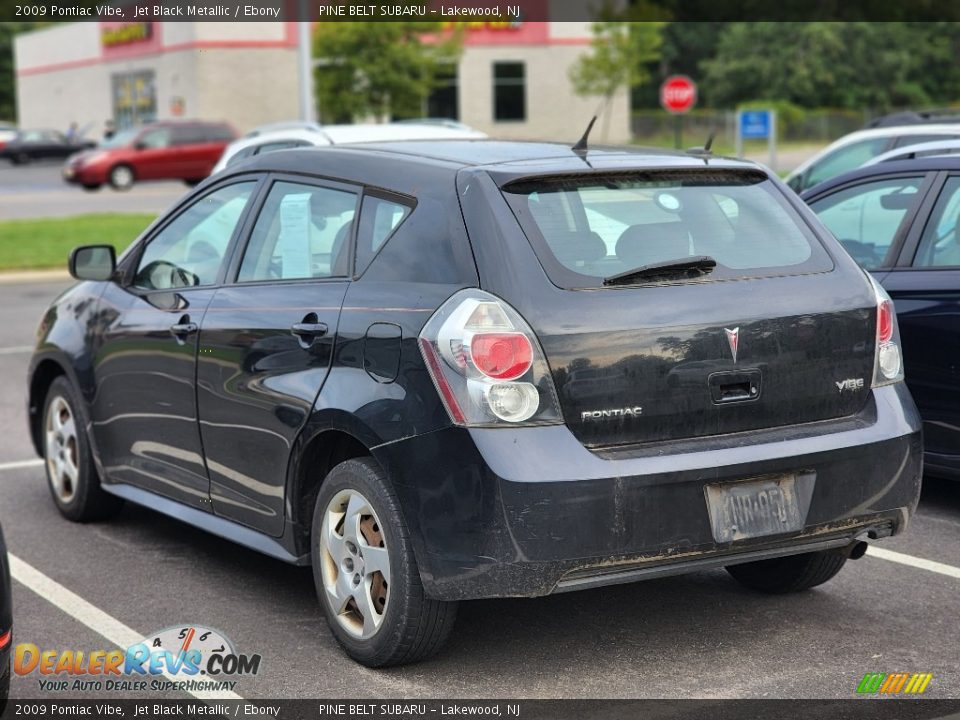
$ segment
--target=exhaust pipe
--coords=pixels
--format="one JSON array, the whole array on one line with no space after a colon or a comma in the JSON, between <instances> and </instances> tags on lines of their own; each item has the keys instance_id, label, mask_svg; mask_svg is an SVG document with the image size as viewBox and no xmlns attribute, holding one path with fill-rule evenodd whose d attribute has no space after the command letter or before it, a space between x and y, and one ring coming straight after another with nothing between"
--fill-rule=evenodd
<instances>
[{"instance_id":1,"label":"exhaust pipe","mask_svg":"<svg viewBox=\"0 0 960 720\"><path fill-rule=\"evenodd\" d=\"M854 541L854 542L842 549L841 551L849 560L856 560L862 558L866 553L869 546L867 542L861 541Z\"/></svg>"}]
</instances>

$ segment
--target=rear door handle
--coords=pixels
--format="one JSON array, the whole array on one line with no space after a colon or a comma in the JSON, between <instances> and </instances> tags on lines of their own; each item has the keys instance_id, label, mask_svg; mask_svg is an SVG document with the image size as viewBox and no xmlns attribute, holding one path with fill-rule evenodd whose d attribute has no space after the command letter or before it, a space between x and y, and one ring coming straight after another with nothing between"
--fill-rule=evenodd
<instances>
[{"instance_id":1,"label":"rear door handle","mask_svg":"<svg viewBox=\"0 0 960 720\"><path fill-rule=\"evenodd\" d=\"M311 347L314 341L318 338L327 334L328 330L327 324L320 322L316 313L311 312L305 315L300 322L294 323L291 327L291 332L297 339L302 348L306 349Z\"/></svg>"},{"instance_id":2,"label":"rear door handle","mask_svg":"<svg viewBox=\"0 0 960 720\"><path fill-rule=\"evenodd\" d=\"M181 317L179 322L170 326L171 333L181 342L188 336L198 331L198 325L190 320L188 314Z\"/></svg>"},{"instance_id":3,"label":"rear door handle","mask_svg":"<svg viewBox=\"0 0 960 720\"><path fill-rule=\"evenodd\" d=\"M301 322L294 324L291 328L291 333L303 339L322 337L328 332L327 324L318 322L314 323Z\"/></svg>"}]
</instances>

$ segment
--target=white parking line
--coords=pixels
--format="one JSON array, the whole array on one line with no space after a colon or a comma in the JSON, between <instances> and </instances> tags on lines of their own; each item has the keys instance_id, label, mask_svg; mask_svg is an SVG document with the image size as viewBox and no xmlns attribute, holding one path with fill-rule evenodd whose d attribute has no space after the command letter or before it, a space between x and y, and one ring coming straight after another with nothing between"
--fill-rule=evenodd
<instances>
[{"instance_id":1,"label":"white parking line","mask_svg":"<svg viewBox=\"0 0 960 720\"><path fill-rule=\"evenodd\" d=\"M41 466L44 464L44 460L38 458L34 459L18 461L13 461L4 463L0 463L0 471L18 469Z\"/></svg>"},{"instance_id":2,"label":"white parking line","mask_svg":"<svg viewBox=\"0 0 960 720\"><path fill-rule=\"evenodd\" d=\"M896 552L870 545L867 553L867 557L873 557L925 570L957 579L960 579L960 568L953 566L909 555Z\"/></svg>"},{"instance_id":3,"label":"white parking line","mask_svg":"<svg viewBox=\"0 0 960 720\"><path fill-rule=\"evenodd\" d=\"M29 353L36 349L32 346L16 346L12 347L0 348L0 355L10 355L14 354Z\"/></svg>"},{"instance_id":4,"label":"white parking line","mask_svg":"<svg viewBox=\"0 0 960 720\"><path fill-rule=\"evenodd\" d=\"M143 641L144 635L134 630L93 605L16 556L9 554L10 570L12 578L121 649L124 650ZM200 700L244 700L241 696L229 690L218 691L184 690ZM164 673L169 680L183 680Z\"/></svg>"}]
</instances>

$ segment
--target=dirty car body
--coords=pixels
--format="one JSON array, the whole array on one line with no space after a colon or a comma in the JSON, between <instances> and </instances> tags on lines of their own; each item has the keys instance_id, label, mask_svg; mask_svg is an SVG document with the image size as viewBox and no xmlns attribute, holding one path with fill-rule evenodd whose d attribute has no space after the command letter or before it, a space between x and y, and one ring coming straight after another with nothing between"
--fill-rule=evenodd
<instances>
[{"instance_id":1,"label":"dirty car body","mask_svg":"<svg viewBox=\"0 0 960 720\"><path fill-rule=\"evenodd\" d=\"M396 143L275 153L236 166L204 183L170 215L229 184L250 183L239 221L210 284L148 292L132 286L143 249L164 226L163 218L120 261L112 280L80 283L56 301L44 319L31 371L31 423L39 451L44 387L59 372L73 380L83 400L104 489L291 562L306 564L311 552L309 508L325 472L338 460L368 453L384 471L398 498L426 595L439 600L536 595L816 551L849 552L857 541L902 533L918 500L921 473L921 423L900 375L877 375L881 292L791 192L757 166L739 161L610 148L579 152L554 144L450 141ZM359 220L347 230L345 271L334 279L243 281L243 255L272 188L282 182L325 183L356 194ZM362 247L367 197L401 204L403 218L375 253ZM713 272L604 279L678 257L714 256ZM306 348L289 328L313 309L328 330ZM756 264L769 234L768 216L794 244ZM499 331L468 330L468 314Z\"/></svg>"}]
</instances>

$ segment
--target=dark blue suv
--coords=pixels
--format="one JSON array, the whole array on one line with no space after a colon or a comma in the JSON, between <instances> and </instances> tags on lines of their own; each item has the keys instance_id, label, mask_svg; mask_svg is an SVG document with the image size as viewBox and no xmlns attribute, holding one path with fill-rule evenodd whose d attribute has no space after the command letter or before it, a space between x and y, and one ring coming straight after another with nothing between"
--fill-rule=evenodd
<instances>
[{"instance_id":1,"label":"dark blue suv","mask_svg":"<svg viewBox=\"0 0 960 720\"><path fill-rule=\"evenodd\" d=\"M904 348L906 380L924 420L925 470L930 474L960 479L960 156L945 156L886 162L855 170L807 190L801 195L856 260L876 278L893 298Z\"/></svg>"}]
</instances>

